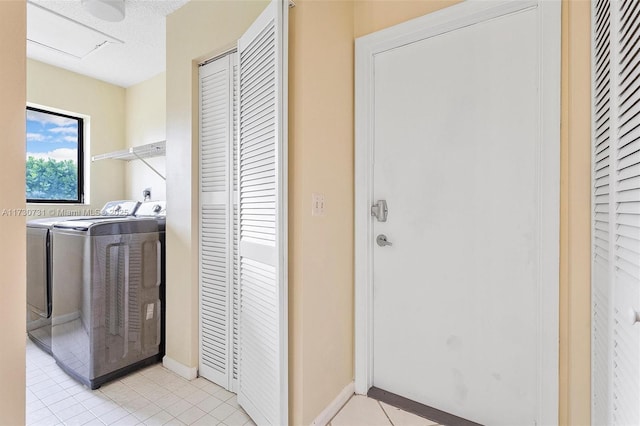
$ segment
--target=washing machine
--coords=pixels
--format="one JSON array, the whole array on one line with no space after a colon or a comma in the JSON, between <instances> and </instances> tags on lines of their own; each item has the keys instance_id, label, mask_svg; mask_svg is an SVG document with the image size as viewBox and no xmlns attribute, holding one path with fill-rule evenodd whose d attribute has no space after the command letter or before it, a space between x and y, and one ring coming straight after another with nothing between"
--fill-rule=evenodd
<instances>
[{"instance_id":1,"label":"washing machine","mask_svg":"<svg viewBox=\"0 0 640 426\"><path fill-rule=\"evenodd\" d=\"M163 356L165 352L165 308L166 310L165 297L166 291L165 286L166 268L165 270L166 258L166 250L165 239L166 219L166 201L146 201L141 203L134 216L139 219L153 219L157 221L161 247L161 283L160 290L161 312L161 338L160 352Z\"/></svg>"},{"instance_id":2,"label":"washing machine","mask_svg":"<svg viewBox=\"0 0 640 426\"><path fill-rule=\"evenodd\" d=\"M160 297L162 280L161 265L161 245L158 221L154 219L115 217L65 221L55 224L52 230L52 261L54 265L52 276L51 350L53 356L59 366L71 376L93 390L104 383L147 365L160 361L162 303Z\"/></svg>"},{"instance_id":3,"label":"washing machine","mask_svg":"<svg viewBox=\"0 0 640 426\"><path fill-rule=\"evenodd\" d=\"M72 220L82 220L88 218L85 216L69 216L38 219L27 222L27 312L26 325L28 336L35 344L48 353L51 353L51 315L52 311L51 294L51 276L52 272L51 253L51 231L56 223ZM131 200L117 200L107 202L100 212L100 216L118 217L135 215L140 202Z\"/></svg>"}]
</instances>

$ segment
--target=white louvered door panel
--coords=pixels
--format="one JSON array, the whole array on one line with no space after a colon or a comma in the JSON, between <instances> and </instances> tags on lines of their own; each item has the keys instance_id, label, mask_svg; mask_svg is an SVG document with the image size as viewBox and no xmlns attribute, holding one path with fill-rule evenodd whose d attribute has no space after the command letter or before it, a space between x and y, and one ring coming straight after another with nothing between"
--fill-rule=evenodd
<instances>
[{"instance_id":1,"label":"white louvered door panel","mask_svg":"<svg viewBox=\"0 0 640 426\"><path fill-rule=\"evenodd\" d=\"M239 212L238 205L239 201L238 184L238 104L238 57L235 53L232 58L233 76L233 109L232 107L233 118L233 209L232 213L233 217L233 250L232 254L233 258L233 292L232 315L232 359L231 390L237 393L238 371L238 319L239 279Z\"/></svg>"},{"instance_id":2,"label":"white louvered door panel","mask_svg":"<svg viewBox=\"0 0 640 426\"><path fill-rule=\"evenodd\" d=\"M286 145L286 92L287 4L280 0L273 0L238 42L239 66L239 212L240 239L239 330L238 401L258 425L283 425L288 423L287 357L287 293L286 264L287 248L286 229L287 184L286 167L287 162Z\"/></svg>"},{"instance_id":3,"label":"white louvered door panel","mask_svg":"<svg viewBox=\"0 0 640 426\"><path fill-rule=\"evenodd\" d=\"M636 320L636 314L640 309L640 2L627 0L621 1L598 1L594 3L593 77L594 81L593 132L594 145L593 158L593 275L592 289L593 309L593 373L593 424L628 425L640 425L640 325Z\"/></svg>"},{"instance_id":4,"label":"white louvered door panel","mask_svg":"<svg viewBox=\"0 0 640 426\"><path fill-rule=\"evenodd\" d=\"M613 205L615 209L614 279L613 374L612 391L613 425L640 425L640 325L634 322L635 312L640 312L640 69L640 1L626 0L612 3L618 8L617 57L617 129L615 165L615 196Z\"/></svg>"},{"instance_id":5,"label":"white louvered door panel","mask_svg":"<svg viewBox=\"0 0 640 426\"><path fill-rule=\"evenodd\" d=\"M234 148L233 91L234 82L233 69L235 55L228 55L200 67L200 349L199 374L204 377L228 389L232 388L233 352L233 300L234 264L233 247L234 243L233 224L233 152Z\"/></svg>"},{"instance_id":6,"label":"white louvered door panel","mask_svg":"<svg viewBox=\"0 0 640 426\"><path fill-rule=\"evenodd\" d=\"M593 132L593 181L594 189L592 218L593 216L592 301L592 370L592 412L594 424L608 424L610 409L610 362L609 345L611 338L610 328L611 324L610 318L610 248L610 181L611 95L610 39L611 35L610 12L611 4L609 0L598 0L594 5L594 37L595 45L593 51L594 74L593 91L594 95L593 108L594 121Z\"/></svg>"}]
</instances>

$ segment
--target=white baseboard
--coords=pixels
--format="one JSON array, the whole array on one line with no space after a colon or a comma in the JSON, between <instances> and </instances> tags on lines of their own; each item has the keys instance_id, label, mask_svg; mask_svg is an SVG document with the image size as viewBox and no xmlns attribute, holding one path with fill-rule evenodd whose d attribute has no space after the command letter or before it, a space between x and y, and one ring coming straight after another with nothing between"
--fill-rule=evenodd
<instances>
[{"instance_id":1,"label":"white baseboard","mask_svg":"<svg viewBox=\"0 0 640 426\"><path fill-rule=\"evenodd\" d=\"M197 371L198 371L196 367L190 367L186 366L171 358L165 355L163 358L163 366L168 369L188 380L194 380L197 376Z\"/></svg>"},{"instance_id":2,"label":"white baseboard","mask_svg":"<svg viewBox=\"0 0 640 426\"><path fill-rule=\"evenodd\" d=\"M331 420L340 410L354 394L355 387L354 382L350 382L340 393L314 420L311 424L315 426L326 426Z\"/></svg>"}]
</instances>

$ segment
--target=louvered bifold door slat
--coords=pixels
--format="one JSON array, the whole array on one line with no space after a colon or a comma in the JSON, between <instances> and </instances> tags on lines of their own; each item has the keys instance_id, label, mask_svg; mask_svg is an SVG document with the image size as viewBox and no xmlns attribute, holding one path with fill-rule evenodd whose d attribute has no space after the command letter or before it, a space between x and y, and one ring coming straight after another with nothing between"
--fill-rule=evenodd
<instances>
[{"instance_id":1,"label":"louvered bifold door slat","mask_svg":"<svg viewBox=\"0 0 640 426\"><path fill-rule=\"evenodd\" d=\"M223 57L200 67L200 327L200 348L199 375L228 389L230 384L230 359L232 355L229 342L230 338L230 307L232 300L230 261L232 262L229 252L231 236L229 231L232 226L229 213L231 196L230 191L230 160L232 141L232 115L230 106L232 73L229 57Z\"/></svg>"},{"instance_id":2,"label":"louvered bifold door slat","mask_svg":"<svg viewBox=\"0 0 640 426\"><path fill-rule=\"evenodd\" d=\"M233 208L232 214L233 218L233 292L232 315L232 359L231 390L237 393L238 383L238 320L239 308L238 304L239 300L239 210L238 205L239 201L238 182L238 120L238 59L237 54L232 55L233 79L232 96L233 102L233 106L232 110L233 118Z\"/></svg>"},{"instance_id":3,"label":"louvered bifold door slat","mask_svg":"<svg viewBox=\"0 0 640 426\"><path fill-rule=\"evenodd\" d=\"M286 98L287 4L280 0L273 0L238 42L239 66L239 231L240 280L239 284L238 401L258 425L283 425L288 423L287 357L286 218Z\"/></svg>"},{"instance_id":4,"label":"louvered bifold door slat","mask_svg":"<svg viewBox=\"0 0 640 426\"><path fill-rule=\"evenodd\" d=\"M640 425L640 324L633 323L633 312L640 312L640 68L640 3L636 0L612 1L617 10L616 52L614 56L617 68L615 83L617 126L614 147L615 190L614 199L610 201L615 213L613 256L614 263L612 369L612 412L614 425Z\"/></svg>"},{"instance_id":5,"label":"louvered bifold door slat","mask_svg":"<svg viewBox=\"0 0 640 426\"><path fill-rule=\"evenodd\" d=\"M609 344L611 339L609 314L610 310L610 205L611 97L611 69L610 62L611 40L611 4L609 0L599 0L594 3L593 48L593 167L593 184L592 239L593 243L592 256L592 372L592 408L593 424L609 424L610 404L610 367Z\"/></svg>"}]
</instances>

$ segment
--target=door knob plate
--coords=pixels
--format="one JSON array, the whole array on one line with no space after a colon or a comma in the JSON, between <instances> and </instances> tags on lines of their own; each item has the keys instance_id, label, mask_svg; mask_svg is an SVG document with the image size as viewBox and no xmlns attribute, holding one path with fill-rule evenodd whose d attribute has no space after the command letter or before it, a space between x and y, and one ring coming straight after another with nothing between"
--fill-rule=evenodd
<instances>
[{"instance_id":1,"label":"door knob plate","mask_svg":"<svg viewBox=\"0 0 640 426\"><path fill-rule=\"evenodd\" d=\"M376 243L381 247L388 246L392 246L392 243L387 240L387 236L384 234L379 234L376 238Z\"/></svg>"}]
</instances>

